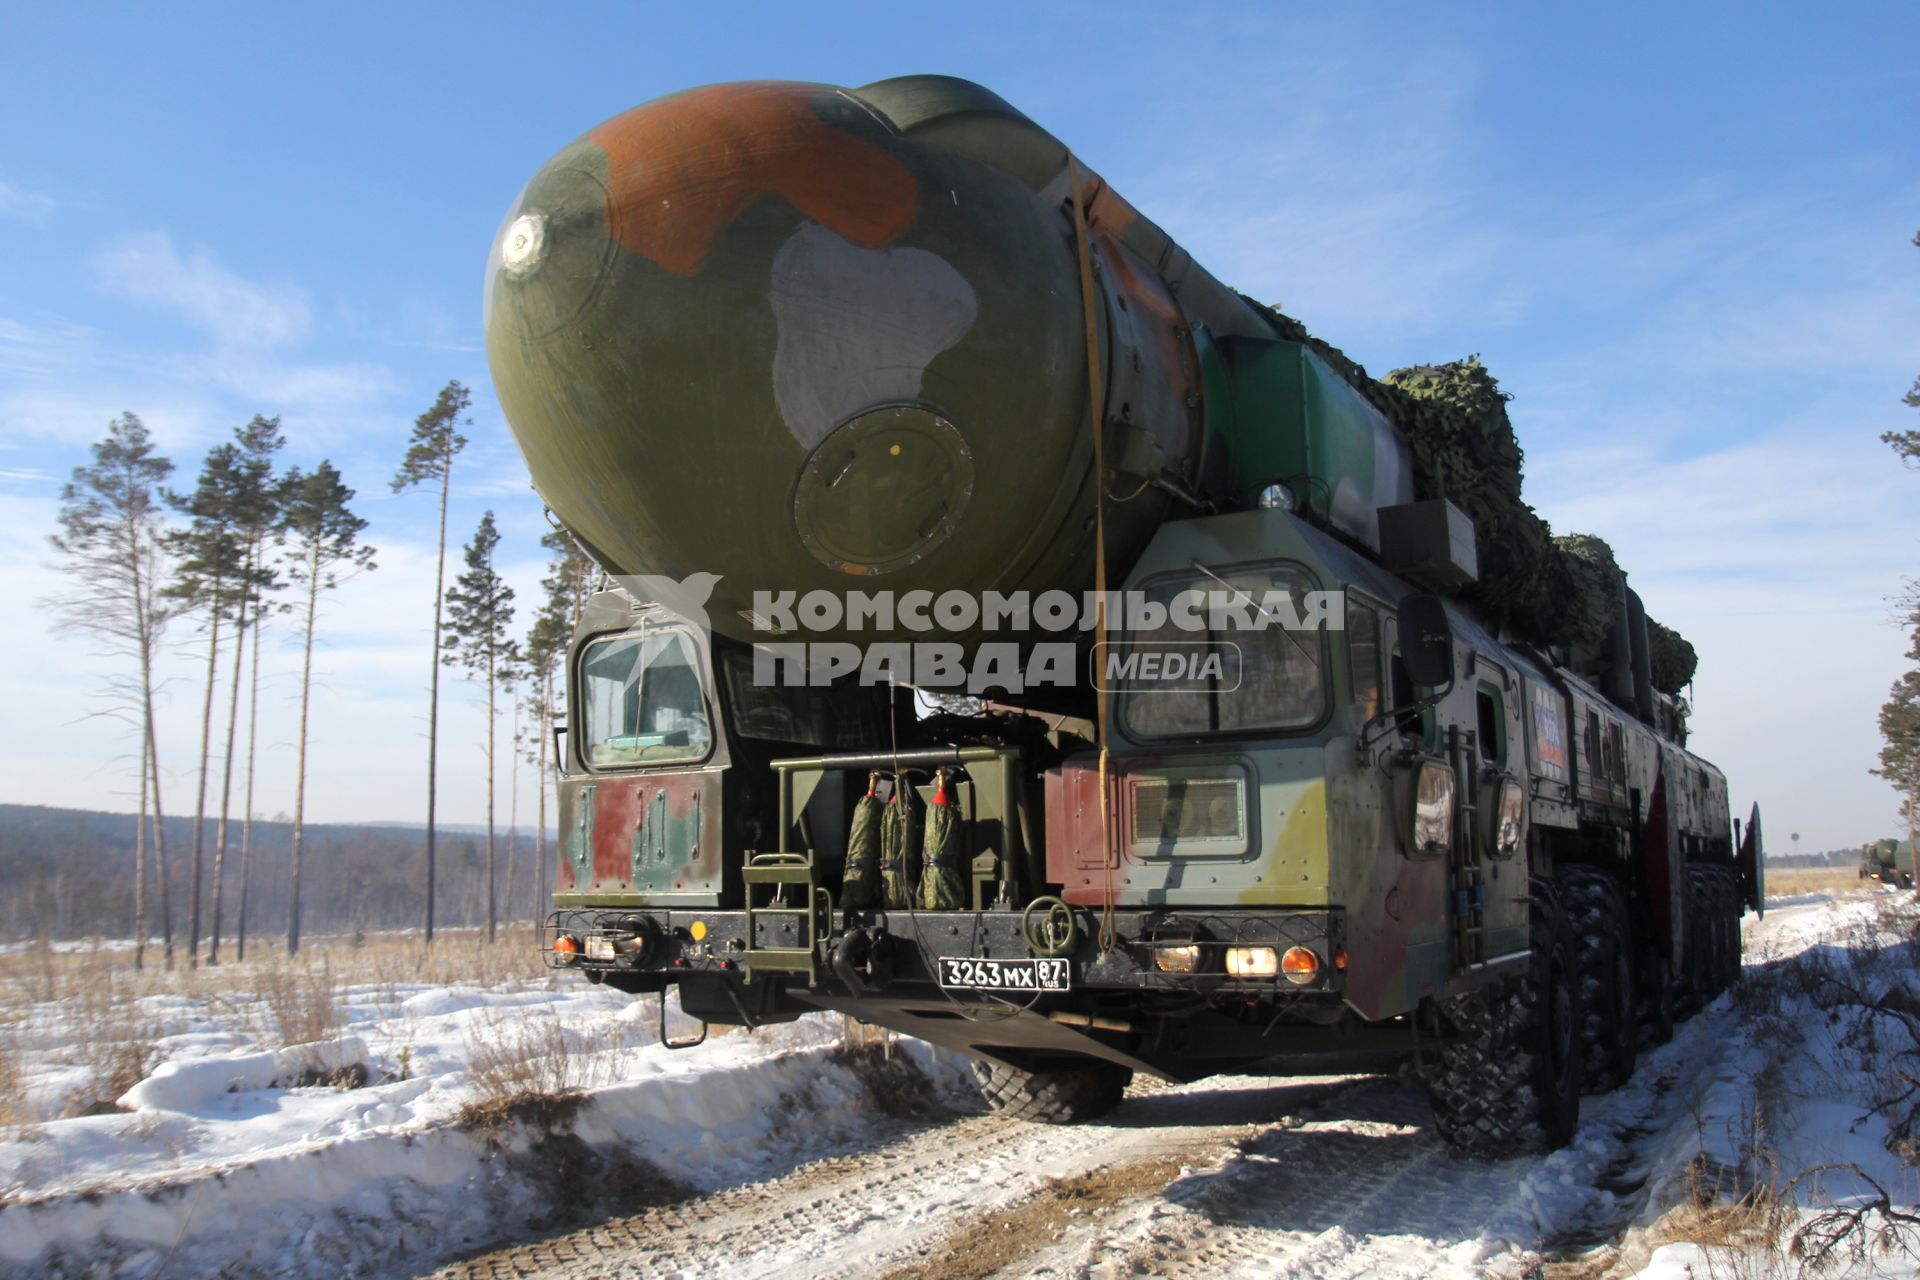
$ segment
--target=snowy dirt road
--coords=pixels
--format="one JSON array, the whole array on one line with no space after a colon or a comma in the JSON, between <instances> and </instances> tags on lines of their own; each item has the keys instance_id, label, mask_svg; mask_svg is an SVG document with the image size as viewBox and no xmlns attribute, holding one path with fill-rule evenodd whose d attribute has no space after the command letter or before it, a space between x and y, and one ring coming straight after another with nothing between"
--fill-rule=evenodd
<instances>
[{"instance_id":1,"label":"snowy dirt road","mask_svg":"<svg viewBox=\"0 0 1920 1280\"><path fill-rule=\"evenodd\" d=\"M1071 1277L1268 1275L1321 1277L1552 1274L1556 1261L1608 1240L1670 1205L1722 1094L1742 1070L1738 1010L1724 999L1683 1026L1673 1043L1645 1055L1628 1086L1583 1103L1583 1124L1573 1146L1547 1157L1491 1163L1456 1158L1432 1131L1423 1091L1408 1075L1226 1076L1184 1086L1138 1083L1118 1112L1098 1123L1059 1129L964 1113L868 1129L842 1150L775 1177L488 1251L432 1273L442 1277L736 1276ZM1746 921L1750 963L1790 963L1836 905L1814 901Z\"/></svg>"}]
</instances>

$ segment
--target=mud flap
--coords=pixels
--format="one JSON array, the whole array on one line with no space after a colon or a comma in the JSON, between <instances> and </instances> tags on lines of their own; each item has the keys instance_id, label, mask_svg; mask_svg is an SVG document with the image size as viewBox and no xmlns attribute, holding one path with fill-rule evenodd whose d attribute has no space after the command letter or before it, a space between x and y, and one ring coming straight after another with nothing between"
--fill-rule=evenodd
<instances>
[{"instance_id":1,"label":"mud flap","mask_svg":"<svg viewBox=\"0 0 1920 1280\"><path fill-rule=\"evenodd\" d=\"M1760 812L1757 803L1753 807L1737 856L1736 865L1743 900L1763 918L1765 914L1765 866Z\"/></svg>"}]
</instances>

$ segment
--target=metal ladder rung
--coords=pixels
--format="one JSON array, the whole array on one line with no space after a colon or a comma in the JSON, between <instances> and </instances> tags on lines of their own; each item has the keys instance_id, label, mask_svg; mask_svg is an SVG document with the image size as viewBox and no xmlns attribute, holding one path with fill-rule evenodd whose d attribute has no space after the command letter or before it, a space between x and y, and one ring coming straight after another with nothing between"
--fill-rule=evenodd
<instances>
[{"instance_id":1,"label":"metal ladder rung","mask_svg":"<svg viewBox=\"0 0 1920 1280\"><path fill-rule=\"evenodd\" d=\"M757 885L806 884L812 880L811 869L807 867L758 867L748 866L744 871L744 883Z\"/></svg>"}]
</instances>

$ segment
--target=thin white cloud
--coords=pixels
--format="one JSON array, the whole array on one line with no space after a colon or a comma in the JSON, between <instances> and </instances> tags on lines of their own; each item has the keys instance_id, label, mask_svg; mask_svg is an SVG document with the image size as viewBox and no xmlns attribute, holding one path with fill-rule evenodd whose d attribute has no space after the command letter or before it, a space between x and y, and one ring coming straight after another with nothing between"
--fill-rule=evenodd
<instances>
[{"instance_id":1,"label":"thin white cloud","mask_svg":"<svg viewBox=\"0 0 1920 1280\"><path fill-rule=\"evenodd\" d=\"M58 206L57 202L51 197L24 189L8 182L0 181L0 217L23 221L35 226L44 226Z\"/></svg>"},{"instance_id":2,"label":"thin white cloud","mask_svg":"<svg viewBox=\"0 0 1920 1280\"><path fill-rule=\"evenodd\" d=\"M219 264L208 250L200 248L183 258L165 232L149 231L120 238L94 256L92 266L96 285L107 294L174 311L225 347L242 348L285 345L306 336L311 324L311 310L302 291L288 284L251 282Z\"/></svg>"}]
</instances>

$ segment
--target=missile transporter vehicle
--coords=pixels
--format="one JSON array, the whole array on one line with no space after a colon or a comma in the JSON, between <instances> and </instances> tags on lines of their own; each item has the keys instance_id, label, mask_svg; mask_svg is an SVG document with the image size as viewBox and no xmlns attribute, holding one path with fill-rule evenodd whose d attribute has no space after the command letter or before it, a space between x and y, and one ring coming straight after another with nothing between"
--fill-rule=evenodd
<instances>
[{"instance_id":1,"label":"missile transporter vehicle","mask_svg":"<svg viewBox=\"0 0 1920 1280\"><path fill-rule=\"evenodd\" d=\"M1860 876L1877 880L1884 885L1911 889L1915 884L1911 868L1901 866L1900 850L1901 842L1891 838L1869 842L1864 849Z\"/></svg>"},{"instance_id":2,"label":"missile transporter vehicle","mask_svg":"<svg viewBox=\"0 0 1920 1280\"><path fill-rule=\"evenodd\" d=\"M544 502L606 577L581 611L569 666L549 962L628 993L666 993L703 1023L755 1026L831 1010L965 1052L992 1106L1038 1121L1075 1121L1114 1107L1135 1072L1183 1082L1261 1062L1304 1068L1330 1054L1418 1061L1447 1141L1492 1156L1566 1142L1583 1092L1603 1089L1739 972L1739 916L1762 902L1759 820L1731 822L1725 778L1685 748L1684 704L1653 685L1645 610L1615 571L1588 640L1558 643L1493 608L1520 544L1447 484L1407 406L1425 382L1393 393L1287 318L1228 289L1049 134L979 85L922 75L850 89L801 83L722 84L666 97L608 121L557 153L508 210L488 263L488 354L500 401Z\"/></svg>"}]
</instances>

